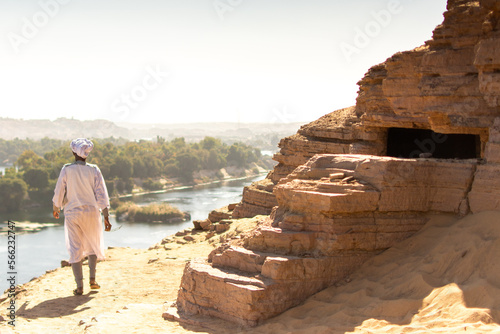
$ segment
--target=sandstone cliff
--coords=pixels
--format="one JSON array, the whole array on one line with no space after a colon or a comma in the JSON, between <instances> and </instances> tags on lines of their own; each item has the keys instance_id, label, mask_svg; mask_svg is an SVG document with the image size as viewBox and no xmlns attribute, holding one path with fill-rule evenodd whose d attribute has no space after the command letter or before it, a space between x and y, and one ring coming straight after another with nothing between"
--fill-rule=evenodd
<instances>
[{"instance_id":1,"label":"sandstone cliff","mask_svg":"<svg viewBox=\"0 0 500 334\"><path fill-rule=\"evenodd\" d=\"M302 302L306 297L349 276L365 261L418 231L432 215L462 216L482 211L500 209L500 37L500 2L493 0L472 1L449 0L443 23L435 29L433 39L413 50L395 54L385 62L371 68L359 83L360 88L356 106L336 111L300 128L296 135L283 139L279 144L281 151L273 158L279 163L265 180L245 189L242 200L233 211L232 219L264 214L258 227L243 238L231 241L215 250L207 260L201 259L187 264L178 296L177 306L181 314L208 314L247 325L254 325Z\"/></svg>"}]
</instances>

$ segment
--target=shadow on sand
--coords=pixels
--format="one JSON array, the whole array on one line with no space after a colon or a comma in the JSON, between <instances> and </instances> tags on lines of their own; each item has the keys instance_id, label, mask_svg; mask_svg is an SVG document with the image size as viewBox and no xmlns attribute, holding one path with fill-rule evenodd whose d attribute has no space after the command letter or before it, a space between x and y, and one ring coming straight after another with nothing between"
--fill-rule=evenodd
<instances>
[{"instance_id":1,"label":"shadow on sand","mask_svg":"<svg viewBox=\"0 0 500 334\"><path fill-rule=\"evenodd\" d=\"M90 307L85 307L79 308L93 299L93 295L97 293L92 291L86 294L79 296L70 296L57 298L45 301L29 309L29 301L20 306L17 312L16 311L17 316L28 319L47 318L55 318L62 317L78 313L90 309Z\"/></svg>"}]
</instances>

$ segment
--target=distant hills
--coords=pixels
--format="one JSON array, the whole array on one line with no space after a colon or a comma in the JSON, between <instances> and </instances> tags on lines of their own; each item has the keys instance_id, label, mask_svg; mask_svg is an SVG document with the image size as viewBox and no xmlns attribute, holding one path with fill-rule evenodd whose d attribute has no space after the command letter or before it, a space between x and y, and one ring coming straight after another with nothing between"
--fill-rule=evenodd
<instances>
[{"instance_id":1,"label":"distant hills","mask_svg":"<svg viewBox=\"0 0 500 334\"><path fill-rule=\"evenodd\" d=\"M206 136L216 137L228 143L239 141L264 149L274 149L281 138L294 134L302 123L201 123L175 124L159 124L115 123L105 120L82 121L73 119L60 118L53 121L44 119L36 120L27 120L7 118L0 118L0 138L10 140L17 138L22 139L31 139L36 140L46 137L55 139L68 140L79 137L97 138L120 137L130 140L153 139L160 136L168 140L178 137L183 137L188 141L197 141L202 139Z\"/></svg>"},{"instance_id":2,"label":"distant hills","mask_svg":"<svg viewBox=\"0 0 500 334\"><path fill-rule=\"evenodd\" d=\"M10 140L17 138L22 139L31 139L36 140L46 137L63 140L81 137L104 138L113 136L118 137L130 138L134 136L130 131L115 124L109 121L103 120L81 121L72 119L60 118L54 121L46 120L24 120L8 118L0 118L0 138Z\"/></svg>"}]
</instances>

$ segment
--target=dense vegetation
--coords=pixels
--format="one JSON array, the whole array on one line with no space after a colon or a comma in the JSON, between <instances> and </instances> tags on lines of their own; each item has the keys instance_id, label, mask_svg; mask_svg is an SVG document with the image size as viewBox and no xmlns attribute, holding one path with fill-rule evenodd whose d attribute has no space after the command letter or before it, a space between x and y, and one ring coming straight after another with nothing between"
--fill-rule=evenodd
<instances>
[{"instance_id":1,"label":"dense vegetation","mask_svg":"<svg viewBox=\"0 0 500 334\"><path fill-rule=\"evenodd\" d=\"M170 142L158 137L156 141L142 141L121 143L116 139L94 140L94 148L86 162L98 165L102 172L111 196L132 192L133 187L139 186L146 190L158 190L163 188L166 179L173 183L192 184L194 181L193 174L202 170L214 171L216 176L222 177L220 169L232 166L242 169L248 169L258 163L266 168L271 167L264 164L259 150L242 143L228 145L213 137L206 137L198 143L188 143L182 138L176 138ZM0 211L14 211L19 209L24 199L40 203L50 202L59 173L63 165L75 161L69 146L69 141L64 142L42 138L40 142L16 140L12 141L0 141L0 154L8 155L10 160L17 156L14 167L7 169L0 180ZM27 149L19 153L22 148Z\"/></svg>"}]
</instances>

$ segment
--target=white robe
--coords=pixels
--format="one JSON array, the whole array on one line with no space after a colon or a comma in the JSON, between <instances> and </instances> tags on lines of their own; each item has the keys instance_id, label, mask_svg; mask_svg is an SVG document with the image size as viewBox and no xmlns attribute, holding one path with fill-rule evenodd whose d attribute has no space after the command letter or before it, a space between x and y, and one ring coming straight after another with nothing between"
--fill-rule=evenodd
<instances>
[{"instance_id":1,"label":"white robe","mask_svg":"<svg viewBox=\"0 0 500 334\"><path fill-rule=\"evenodd\" d=\"M95 254L100 261L105 259L104 251L103 230L100 210L109 207L109 198L103 177L97 165L87 164L79 161L72 164L65 165L62 169L57 182L54 192L53 203L55 207L64 208L65 223L65 236L66 246L70 256L69 263L76 263L82 260L86 256Z\"/></svg>"}]
</instances>

